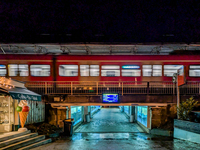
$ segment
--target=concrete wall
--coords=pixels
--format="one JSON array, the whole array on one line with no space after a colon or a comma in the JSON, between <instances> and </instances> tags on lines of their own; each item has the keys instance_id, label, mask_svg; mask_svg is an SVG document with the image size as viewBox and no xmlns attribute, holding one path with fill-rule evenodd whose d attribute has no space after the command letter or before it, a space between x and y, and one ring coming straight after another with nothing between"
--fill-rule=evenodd
<instances>
[{"instance_id":1,"label":"concrete wall","mask_svg":"<svg viewBox=\"0 0 200 150\"><path fill-rule=\"evenodd\" d=\"M157 95L148 95L142 94L138 95L134 94L136 95L128 95L120 96L119 98L121 103L176 103L177 97L176 99L176 95L161 95L163 94ZM100 96L80 96L62 95L59 96L57 95L53 96L46 96L45 98L45 102L52 103L72 103L102 103L102 97ZM183 101L187 99L193 95L181 95L180 98L181 101ZM200 103L200 96L196 95L194 95L195 100L199 101ZM54 101L54 97L59 97L60 101Z\"/></svg>"},{"instance_id":2,"label":"concrete wall","mask_svg":"<svg viewBox=\"0 0 200 150\"><path fill-rule=\"evenodd\" d=\"M176 105L171 105L173 104L169 105L165 107L151 107L151 129L156 128L162 128L166 126L167 129L167 123L173 123L173 119L176 118L177 114L176 113Z\"/></svg>"},{"instance_id":3,"label":"concrete wall","mask_svg":"<svg viewBox=\"0 0 200 150\"><path fill-rule=\"evenodd\" d=\"M63 121L63 120L67 119L66 112L68 111L65 109L59 109L49 108L48 113L49 113L47 117L48 118L47 121L49 123L56 126L62 127L64 126Z\"/></svg>"}]
</instances>

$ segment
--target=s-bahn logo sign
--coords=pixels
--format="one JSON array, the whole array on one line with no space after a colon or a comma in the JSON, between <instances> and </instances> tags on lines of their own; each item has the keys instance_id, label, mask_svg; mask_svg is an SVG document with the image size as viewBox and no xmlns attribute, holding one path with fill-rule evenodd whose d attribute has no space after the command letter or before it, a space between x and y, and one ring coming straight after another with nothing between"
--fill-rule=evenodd
<instances>
[{"instance_id":1,"label":"s-bahn logo sign","mask_svg":"<svg viewBox=\"0 0 200 150\"><path fill-rule=\"evenodd\" d=\"M41 101L41 97L36 95L20 94L18 93L10 93L10 94L13 99L26 100L40 101Z\"/></svg>"}]
</instances>

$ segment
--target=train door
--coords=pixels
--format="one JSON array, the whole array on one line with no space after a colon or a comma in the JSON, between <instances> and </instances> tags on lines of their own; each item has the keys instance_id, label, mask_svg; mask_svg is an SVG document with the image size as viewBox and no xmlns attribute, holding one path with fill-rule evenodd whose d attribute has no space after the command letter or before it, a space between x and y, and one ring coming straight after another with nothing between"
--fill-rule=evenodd
<instances>
[{"instance_id":1,"label":"train door","mask_svg":"<svg viewBox=\"0 0 200 150\"><path fill-rule=\"evenodd\" d=\"M80 62L79 65L79 69L80 67L79 72L80 70L79 75L79 81L99 81L100 77L99 78L100 74L100 66L98 62L91 62L88 61L84 62Z\"/></svg>"},{"instance_id":2,"label":"train door","mask_svg":"<svg viewBox=\"0 0 200 150\"><path fill-rule=\"evenodd\" d=\"M153 81L162 81L162 71L163 73L162 69L163 71L162 63L160 62L157 62L149 64L143 63L141 67L142 71L142 81L148 81L146 82Z\"/></svg>"}]
</instances>

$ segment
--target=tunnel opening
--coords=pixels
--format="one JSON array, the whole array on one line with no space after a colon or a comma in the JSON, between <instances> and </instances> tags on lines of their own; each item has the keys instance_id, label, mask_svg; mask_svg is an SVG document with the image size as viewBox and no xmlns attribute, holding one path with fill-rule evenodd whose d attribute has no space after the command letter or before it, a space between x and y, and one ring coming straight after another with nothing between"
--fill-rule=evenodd
<instances>
[{"instance_id":1,"label":"tunnel opening","mask_svg":"<svg viewBox=\"0 0 200 150\"><path fill-rule=\"evenodd\" d=\"M110 105L105 105L103 106L71 106L71 118L74 118L74 132L77 133L122 133L141 132L145 132L142 126L146 126L147 128L148 122L147 124L148 116L148 107L146 106L119 106L115 105L109 106Z\"/></svg>"}]
</instances>

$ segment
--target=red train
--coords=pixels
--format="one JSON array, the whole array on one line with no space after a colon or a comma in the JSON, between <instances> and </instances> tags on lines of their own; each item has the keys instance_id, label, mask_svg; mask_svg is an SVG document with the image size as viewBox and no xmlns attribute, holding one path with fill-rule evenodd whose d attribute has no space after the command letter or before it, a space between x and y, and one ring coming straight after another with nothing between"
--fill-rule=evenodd
<instances>
[{"instance_id":1,"label":"red train","mask_svg":"<svg viewBox=\"0 0 200 150\"><path fill-rule=\"evenodd\" d=\"M173 55L133 55L129 56L125 55L124 56L114 55L86 55L82 56L76 55L14 55L8 55L0 55L0 76L4 76L9 77L16 80L23 81L172 81L172 75L182 66L184 66L186 79L188 81L200 81L200 56L196 55L185 55L181 56Z\"/></svg>"}]
</instances>

